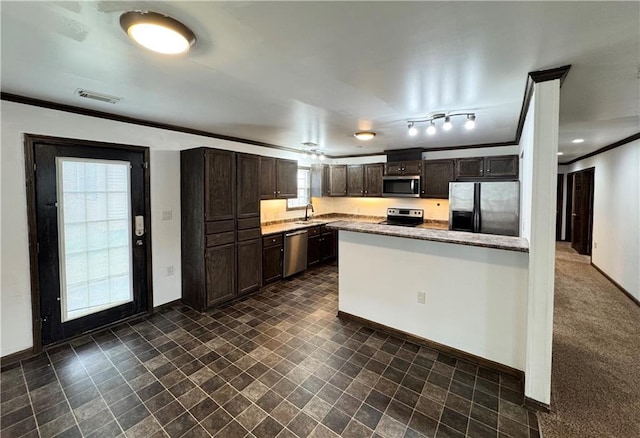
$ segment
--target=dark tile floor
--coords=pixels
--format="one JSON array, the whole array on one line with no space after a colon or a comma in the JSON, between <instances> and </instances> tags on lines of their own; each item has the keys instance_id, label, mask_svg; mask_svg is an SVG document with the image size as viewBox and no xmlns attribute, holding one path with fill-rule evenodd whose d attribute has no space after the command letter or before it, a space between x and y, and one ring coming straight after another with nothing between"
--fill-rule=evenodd
<instances>
[{"instance_id":1,"label":"dark tile floor","mask_svg":"<svg viewBox=\"0 0 640 438\"><path fill-rule=\"evenodd\" d=\"M243 301L203 314L179 306L158 313L149 318L76 340L2 371L1 394L1 437L117 437L206 437L377 437L539 437L536 417L522 407L523 399L518 381L441 353L337 318L337 267L325 266L269 287Z\"/></svg>"}]
</instances>

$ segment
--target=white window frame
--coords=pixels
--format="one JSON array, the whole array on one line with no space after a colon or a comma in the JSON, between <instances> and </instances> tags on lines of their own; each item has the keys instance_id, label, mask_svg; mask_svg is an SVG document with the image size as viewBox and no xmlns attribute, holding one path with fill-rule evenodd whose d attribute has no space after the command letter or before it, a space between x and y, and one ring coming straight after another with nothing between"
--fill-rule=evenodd
<instances>
[{"instance_id":1,"label":"white window frame","mask_svg":"<svg viewBox=\"0 0 640 438\"><path fill-rule=\"evenodd\" d=\"M311 203L311 167L299 166L297 175L298 185L298 198L287 199L287 211L304 209L307 204ZM304 196L300 197L301 193Z\"/></svg>"}]
</instances>

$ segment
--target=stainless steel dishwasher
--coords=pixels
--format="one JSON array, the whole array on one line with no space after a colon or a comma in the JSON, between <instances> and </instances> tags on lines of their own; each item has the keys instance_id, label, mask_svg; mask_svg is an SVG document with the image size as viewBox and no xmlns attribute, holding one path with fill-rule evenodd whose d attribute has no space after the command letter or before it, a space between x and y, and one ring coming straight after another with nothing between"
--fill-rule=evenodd
<instances>
[{"instance_id":1,"label":"stainless steel dishwasher","mask_svg":"<svg viewBox=\"0 0 640 438\"><path fill-rule=\"evenodd\" d=\"M284 252L283 277L287 277L304 270L307 268L307 256L308 234L308 230L295 231L297 232L286 233L284 236Z\"/></svg>"}]
</instances>

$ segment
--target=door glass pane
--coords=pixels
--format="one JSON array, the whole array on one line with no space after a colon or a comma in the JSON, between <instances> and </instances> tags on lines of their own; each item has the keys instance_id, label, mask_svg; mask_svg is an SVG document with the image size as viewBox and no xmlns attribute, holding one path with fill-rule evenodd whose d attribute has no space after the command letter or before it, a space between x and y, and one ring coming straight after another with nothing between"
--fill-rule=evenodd
<instances>
[{"instance_id":1,"label":"door glass pane","mask_svg":"<svg viewBox=\"0 0 640 438\"><path fill-rule=\"evenodd\" d=\"M132 223L130 203L130 166L128 162L69 158L56 158L57 174L58 210L62 322L67 321L133 301L131 229Z\"/></svg>"}]
</instances>

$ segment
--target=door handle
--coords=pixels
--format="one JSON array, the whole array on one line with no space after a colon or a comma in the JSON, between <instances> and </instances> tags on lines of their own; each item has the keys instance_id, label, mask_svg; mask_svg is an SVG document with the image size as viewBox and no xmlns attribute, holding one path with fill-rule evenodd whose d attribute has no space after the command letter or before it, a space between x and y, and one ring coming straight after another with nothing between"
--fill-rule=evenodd
<instances>
[{"instance_id":1,"label":"door handle","mask_svg":"<svg viewBox=\"0 0 640 438\"><path fill-rule=\"evenodd\" d=\"M134 232L137 237L139 237L143 236L145 231L144 228L144 216L140 215L136 215L138 216L135 216L135 228Z\"/></svg>"}]
</instances>

